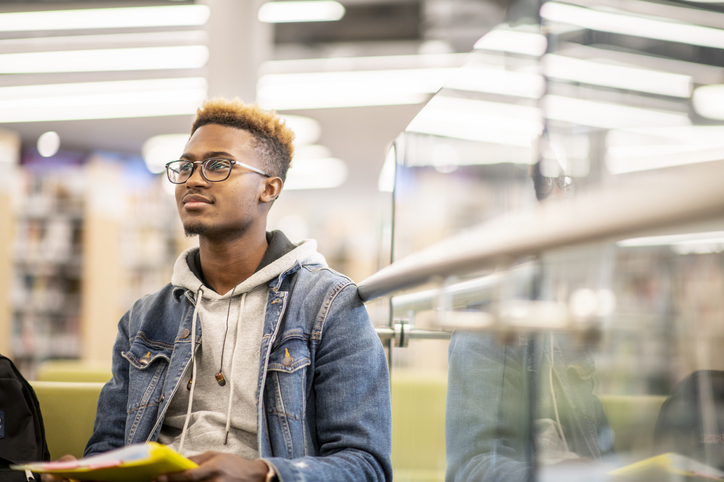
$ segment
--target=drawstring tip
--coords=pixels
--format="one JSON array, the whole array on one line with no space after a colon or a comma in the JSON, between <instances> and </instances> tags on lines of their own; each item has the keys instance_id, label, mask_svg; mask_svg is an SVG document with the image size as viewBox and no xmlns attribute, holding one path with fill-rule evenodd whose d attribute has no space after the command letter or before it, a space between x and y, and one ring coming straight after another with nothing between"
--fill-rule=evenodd
<instances>
[{"instance_id":1,"label":"drawstring tip","mask_svg":"<svg viewBox=\"0 0 724 482\"><path fill-rule=\"evenodd\" d=\"M229 431L226 431L224 442L224 445L227 445L228 441Z\"/></svg>"},{"instance_id":2,"label":"drawstring tip","mask_svg":"<svg viewBox=\"0 0 724 482\"><path fill-rule=\"evenodd\" d=\"M221 371L219 371L219 372L215 374L215 378L218 384L223 387L226 383L225 377Z\"/></svg>"}]
</instances>

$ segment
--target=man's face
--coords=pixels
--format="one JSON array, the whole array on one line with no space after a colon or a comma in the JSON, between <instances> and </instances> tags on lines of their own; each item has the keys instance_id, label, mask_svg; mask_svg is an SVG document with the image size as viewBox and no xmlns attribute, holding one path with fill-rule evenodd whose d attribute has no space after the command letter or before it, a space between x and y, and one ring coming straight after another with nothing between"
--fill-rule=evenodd
<instances>
[{"instance_id":1,"label":"man's face","mask_svg":"<svg viewBox=\"0 0 724 482\"><path fill-rule=\"evenodd\" d=\"M254 223L264 219L266 212L259 200L265 188L266 177L235 164L228 179L220 182L209 182L201 176L201 165L197 164L192 176L183 184L176 185L175 194L179 215L187 235L197 234L211 238L233 238L241 235ZM197 129L188 142L181 159L192 161L201 161L213 157L221 157L238 161L263 170L254 148L254 138L248 131L214 124L208 124Z\"/></svg>"}]
</instances>

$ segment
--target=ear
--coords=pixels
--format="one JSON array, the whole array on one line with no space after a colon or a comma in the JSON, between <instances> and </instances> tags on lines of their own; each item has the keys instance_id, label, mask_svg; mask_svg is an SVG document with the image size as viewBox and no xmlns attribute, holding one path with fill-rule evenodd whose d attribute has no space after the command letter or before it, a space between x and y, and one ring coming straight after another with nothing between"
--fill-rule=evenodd
<instances>
[{"instance_id":1,"label":"ear","mask_svg":"<svg viewBox=\"0 0 724 482\"><path fill-rule=\"evenodd\" d=\"M260 196L260 202L265 203L273 202L279 195L282 189L283 185L283 181L278 177L267 178L264 182L264 186Z\"/></svg>"}]
</instances>

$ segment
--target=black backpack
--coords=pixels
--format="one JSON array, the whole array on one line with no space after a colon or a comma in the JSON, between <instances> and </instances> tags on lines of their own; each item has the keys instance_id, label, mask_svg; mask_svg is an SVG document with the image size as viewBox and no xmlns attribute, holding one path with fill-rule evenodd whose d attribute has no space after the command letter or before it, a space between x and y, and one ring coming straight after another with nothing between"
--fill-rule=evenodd
<instances>
[{"instance_id":1,"label":"black backpack","mask_svg":"<svg viewBox=\"0 0 724 482\"><path fill-rule=\"evenodd\" d=\"M26 473L19 471L11 471L8 465L20 463L51 460L45 437L45 432L39 402L33 389L8 357L0 355L0 479L4 482L27 481ZM36 475L36 481L41 479Z\"/></svg>"}]
</instances>

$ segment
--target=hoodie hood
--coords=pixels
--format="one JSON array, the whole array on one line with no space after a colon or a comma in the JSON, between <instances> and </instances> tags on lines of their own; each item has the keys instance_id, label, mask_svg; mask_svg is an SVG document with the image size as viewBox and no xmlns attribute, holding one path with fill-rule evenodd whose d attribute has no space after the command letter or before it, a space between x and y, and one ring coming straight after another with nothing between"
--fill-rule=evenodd
<instances>
[{"instance_id":1,"label":"hoodie hood","mask_svg":"<svg viewBox=\"0 0 724 482\"><path fill-rule=\"evenodd\" d=\"M175 286L185 288L196 294L201 287L203 291L203 297L210 301L227 299L233 296L239 296L267 283L292 267L298 262L302 265L316 265L327 266L324 256L317 252L317 244L315 240L304 240L294 245L293 249L255 272L254 274L240 283L232 290L227 293L221 294L217 293L210 288L204 286L203 282L193 273L188 264L187 257L198 251L199 247L193 247L186 250L178 257L175 263L171 282Z\"/></svg>"}]
</instances>

